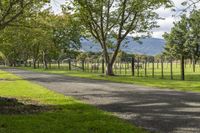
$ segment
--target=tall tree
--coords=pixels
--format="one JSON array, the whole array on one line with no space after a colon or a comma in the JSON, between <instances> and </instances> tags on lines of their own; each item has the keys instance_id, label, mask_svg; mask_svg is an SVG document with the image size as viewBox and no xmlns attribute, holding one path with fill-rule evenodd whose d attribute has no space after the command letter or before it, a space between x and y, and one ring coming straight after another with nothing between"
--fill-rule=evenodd
<instances>
[{"instance_id":1,"label":"tall tree","mask_svg":"<svg viewBox=\"0 0 200 133\"><path fill-rule=\"evenodd\" d=\"M188 37L188 32L190 29L187 17L184 14L181 18L181 21L174 23L174 27L172 28L170 34L166 33L162 36L165 38L166 42L166 53L170 54L170 56L174 56L174 55L181 60L181 79L184 80L185 80L185 69L184 65L185 65L184 61L186 57L187 57L189 53L189 49L187 45Z\"/></svg>"},{"instance_id":2,"label":"tall tree","mask_svg":"<svg viewBox=\"0 0 200 133\"><path fill-rule=\"evenodd\" d=\"M80 23L76 20L75 20L73 15L68 14L64 12L63 11L63 15L58 15L54 16L54 20L53 24L54 24L52 31L53 29L53 39L52 37L55 46L58 50L58 57L57 59L58 63L63 59L65 59L68 54L74 50L76 50L80 49L81 45L80 47L81 30Z\"/></svg>"},{"instance_id":3,"label":"tall tree","mask_svg":"<svg viewBox=\"0 0 200 133\"><path fill-rule=\"evenodd\" d=\"M137 0L74 0L73 2L75 9L75 11L86 29L100 44L102 48L107 67L107 75L114 75L113 70L113 65L116 59L118 53L120 49L121 43L126 39L127 35L132 34L142 33L146 33L152 28L156 27L156 19L158 19L158 14L155 13L154 10L164 5L169 7L170 3L169 0L143 0L145 1Z\"/></svg>"},{"instance_id":4,"label":"tall tree","mask_svg":"<svg viewBox=\"0 0 200 133\"><path fill-rule=\"evenodd\" d=\"M195 72L195 65L200 56L200 23L199 25L200 17L200 10L196 11L198 10L193 10L195 11L192 11L190 16L189 19L190 28L189 32L188 41L188 47L190 50L190 55L193 61L193 72Z\"/></svg>"},{"instance_id":5,"label":"tall tree","mask_svg":"<svg viewBox=\"0 0 200 133\"><path fill-rule=\"evenodd\" d=\"M56 15L52 13L49 9L41 10L37 9L33 12L33 16L20 19L20 23L16 22L10 26L3 29L0 35L0 45L1 51L9 60L11 65L15 65L17 61L21 61L25 62L32 60L34 68L36 68L36 63L41 60L45 69L49 68L48 67L47 63L51 62L52 59L57 60L60 56L62 51L69 52L75 47L78 49L80 46L80 29L79 24L73 21L73 17L68 14Z\"/></svg>"}]
</instances>

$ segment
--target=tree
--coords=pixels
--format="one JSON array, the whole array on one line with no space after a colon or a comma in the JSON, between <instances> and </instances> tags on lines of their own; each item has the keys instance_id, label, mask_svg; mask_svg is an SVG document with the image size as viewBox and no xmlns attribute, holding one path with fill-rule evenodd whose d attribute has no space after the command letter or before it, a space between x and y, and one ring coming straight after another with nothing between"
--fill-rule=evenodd
<instances>
[{"instance_id":1,"label":"tree","mask_svg":"<svg viewBox=\"0 0 200 133\"><path fill-rule=\"evenodd\" d=\"M67 57L68 56L66 53L70 54L75 46L77 50L80 46L80 29L79 24L73 21L73 17L68 14L58 15L53 14L50 9L43 9L35 8L34 12L32 12L32 16L23 18L20 19L20 23L16 22L10 26L3 29L0 35L0 45L1 51L8 59L11 65L14 66L20 61L22 63L26 65L28 61L32 61L35 69L36 67L36 62L42 61L45 69L49 68L48 67L48 63L52 60L58 60L63 50Z\"/></svg>"},{"instance_id":2,"label":"tree","mask_svg":"<svg viewBox=\"0 0 200 133\"><path fill-rule=\"evenodd\" d=\"M184 61L185 59L188 55L189 54L189 50L187 44L188 36L188 32L190 29L187 17L184 14L181 18L181 21L174 23L174 27L172 28L170 34L166 33L162 36L165 38L166 42L166 49L165 53L167 53L171 57L175 56L181 60L181 79L184 80L185 80L185 69L184 65L185 65Z\"/></svg>"},{"instance_id":3,"label":"tree","mask_svg":"<svg viewBox=\"0 0 200 133\"><path fill-rule=\"evenodd\" d=\"M182 5L186 7L183 11L185 12L189 10L190 9L194 10L195 9L197 8L199 3L200 3L200 0L186 0L180 4L182 4Z\"/></svg>"},{"instance_id":4,"label":"tree","mask_svg":"<svg viewBox=\"0 0 200 133\"><path fill-rule=\"evenodd\" d=\"M0 30L1 30L8 26L15 21L19 22L19 17L21 17L25 12L27 13L31 13L31 8L32 10L35 5L40 5L40 7L44 5L44 3L48 2L48 0L1 0L0 3ZM31 14L27 14L25 15L29 15Z\"/></svg>"},{"instance_id":5,"label":"tree","mask_svg":"<svg viewBox=\"0 0 200 133\"><path fill-rule=\"evenodd\" d=\"M76 50L80 49L81 45L80 44L81 32L81 28L79 24L81 24L76 20L75 20L73 15L67 14L67 13L63 11L63 15L58 15L54 16L53 21L54 21L53 24L54 25L52 31L53 29L53 42L55 46L58 50L58 58L56 59L58 63L59 64L61 60L62 59L66 58L68 54L74 51L72 50Z\"/></svg>"},{"instance_id":6,"label":"tree","mask_svg":"<svg viewBox=\"0 0 200 133\"><path fill-rule=\"evenodd\" d=\"M114 75L113 70L113 65L116 59L118 53L120 49L121 44L126 38L128 34L145 33L156 26L156 19L158 19L158 15L153 11L163 5L168 6L171 4L168 0L147 0L143 1L139 0L74 0L73 3L75 11L80 19L85 28L90 34L93 37L99 42L102 48L107 67L107 75Z\"/></svg>"},{"instance_id":7,"label":"tree","mask_svg":"<svg viewBox=\"0 0 200 133\"><path fill-rule=\"evenodd\" d=\"M195 11L191 12L191 14L189 18L190 29L189 32L188 41L187 45L188 43L188 47L190 50L190 55L193 61L193 72L195 72L195 65L200 56L200 23L199 25L200 17L200 11L193 10Z\"/></svg>"}]
</instances>

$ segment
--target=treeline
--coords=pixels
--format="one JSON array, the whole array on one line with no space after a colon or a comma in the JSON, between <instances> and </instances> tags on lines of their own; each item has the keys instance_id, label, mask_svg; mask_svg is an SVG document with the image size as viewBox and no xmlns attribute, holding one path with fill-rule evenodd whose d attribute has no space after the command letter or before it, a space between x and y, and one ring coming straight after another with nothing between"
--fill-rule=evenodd
<instances>
[{"instance_id":1,"label":"treeline","mask_svg":"<svg viewBox=\"0 0 200 133\"><path fill-rule=\"evenodd\" d=\"M81 29L79 21L72 15L63 9L62 14L56 15L49 9L40 9L44 6L40 6L31 11L31 15L25 17L14 23L10 24L1 31L0 36L0 49L6 64L10 66L15 66L22 63L27 66L29 62L33 63L35 69L37 62L43 63L46 70L48 66L47 64L53 60L59 62L64 58L69 58L75 56L77 52L76 52L80 47Z\"/></svg>"}]
</instances>

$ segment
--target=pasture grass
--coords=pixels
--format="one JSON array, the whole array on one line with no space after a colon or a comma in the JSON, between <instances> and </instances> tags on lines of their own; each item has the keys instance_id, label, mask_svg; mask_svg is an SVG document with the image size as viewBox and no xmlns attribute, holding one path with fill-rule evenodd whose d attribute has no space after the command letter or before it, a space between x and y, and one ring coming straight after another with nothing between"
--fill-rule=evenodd
<instances>
[{"instance_id":1,"label":"pasture grass","mask_svg":"<svg viewBox=\"0 0 200 133\"><path fill-rule=\"evenodd\" d=\"M152 77L152 64L149 64L147 68L147 77L144 76L144 68L140 69L138 73L136 68L135 73L135 77L131 76L131 72L130 63L129 65L129 69L128 66L125 73L124 66L120 73L119 69L115 70L114 68L114 72L117 73L117 76L107 76L101 73L101 70L91 72L91 70L85 70L85 72L78 70L79 71L73 70L71 71L67 70L67 66L66 68L64 67L60 69L56 68L56 64L52 69L45 70L41 68L37 69L29 68L24 68L22 69L30 70L36 72L42 72L55 74L59 74L67 76L71 76L85 78L100 80L105 80L114 82L125 83L140 85L148 86L152 87L172 89L176 90L185 91L200 92L200 66L196 64L196 72L192 72L192 65L188 64L185 69L185 75L186 80L181 82L180 77L180 64L173 64L173 80L170 79L170 68L169 64L164 63L164 78L161 78L161 64L155 64L155 68L154 77Z\"/></svg>"},{"instance_id":2,"label":"pasture grass","mask_svg":"<svg viewBox=\"0 0 200 133\"><path fill-rule=\"evenodd\" d=\"M0 133L123 133L142 133L147 132L142 129L136 127L122 120L115 117L109 113L98 109L92 106L88 105L76 100L73 98L58 94L36 84L31 83L20 78L12 74L0 70ZM61 71L53 71L61 74ZM43 70L37 70L41 72Z\"/></svg>"}]
</instances>

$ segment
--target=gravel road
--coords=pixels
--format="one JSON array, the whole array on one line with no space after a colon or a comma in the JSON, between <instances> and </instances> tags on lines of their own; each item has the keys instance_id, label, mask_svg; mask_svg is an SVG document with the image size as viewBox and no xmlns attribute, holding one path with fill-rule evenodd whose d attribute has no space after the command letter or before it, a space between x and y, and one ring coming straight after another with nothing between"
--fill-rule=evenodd
<instances>
[{"instance_id":1,"label":"gravel road","mask_svg":"<svg viewBox=\"0 0 200 133\"><path fill-rule=\"evenodd\" d=\"M15 69L6 69L2 69L22 77L27 80L41 85L47 88L56 92L61 93L67 96L72 96L87 103L98 107L104 110L111 112L120 118L125 119L134 124L142 127L148 130L153 132L170 133L200 133L200 93L181 92L177 91L158 89L153 88L134 85L129 84L115 83L104 81L85 79L73 77L68 77L60 75L52 74L37 73L23 70Z\"/></svg>"}]
</instances>

